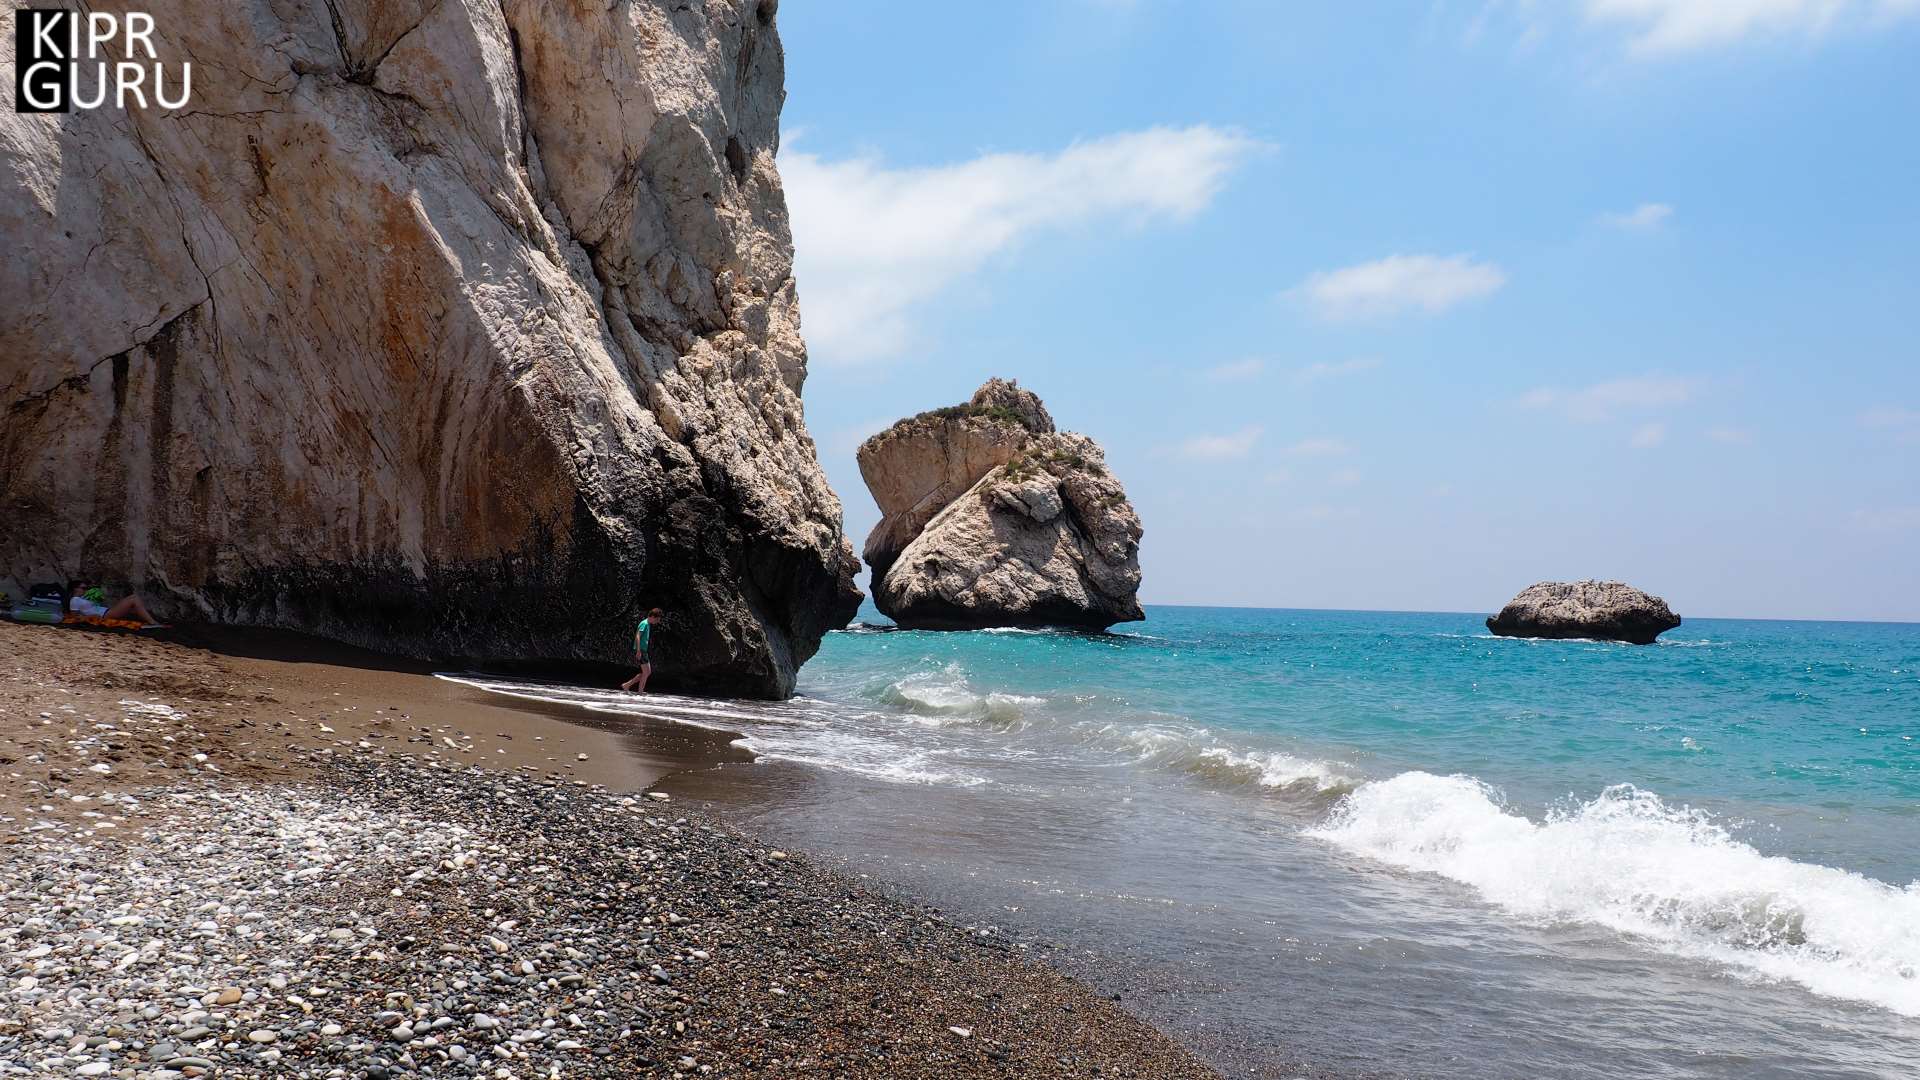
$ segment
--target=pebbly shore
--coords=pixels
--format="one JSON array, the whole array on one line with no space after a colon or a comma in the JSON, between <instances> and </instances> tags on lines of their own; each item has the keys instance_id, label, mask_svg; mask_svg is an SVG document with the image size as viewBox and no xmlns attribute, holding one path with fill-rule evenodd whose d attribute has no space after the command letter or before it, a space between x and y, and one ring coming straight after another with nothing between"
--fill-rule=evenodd
<instances>
[{"instance_id":1,"label":"pebbly shore","mask_svg":"<svg viewBox=\"0 0 1920 1080\"><path fill-rule=\"evenodd\" d=\"M136 639L88 638L127 663L49 675L32 655L66 632L7 627L13 667L0 684L0 767L9 793L0 806L0 1076L223 1077L576 1077L821 1075L859 1077L1205 1077L1215 1075L1170 1040L991 929L965 926L678 807L659 792L620 792L525 763L513 770L459 761L460 740L419 728L381 743L306 717L295 739L264 719L279 706L219 669L194 673L195 656ZM139 686L143 662L181 667Z\"/></svg>"}]
</instances>

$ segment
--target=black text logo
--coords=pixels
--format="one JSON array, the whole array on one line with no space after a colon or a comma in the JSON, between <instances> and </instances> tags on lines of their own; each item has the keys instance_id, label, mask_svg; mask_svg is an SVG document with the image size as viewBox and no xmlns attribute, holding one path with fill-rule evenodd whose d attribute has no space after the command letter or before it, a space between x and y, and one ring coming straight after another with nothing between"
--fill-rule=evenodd
<instances>
[{"instance_id":1,"label":"black text logo","mask_svg":"<svg viewBox=\"0 0 1920 1080\"><path fill-rule=\"evenodd\" d=\"M18 113L67 113L74 109L147 107L180 108L188 102L191 89L191 63L181 63L175 72L161 62L153 41L155 20L144 12L110 13L82 13L57 9L22 9L15 12L16 73L14 107Z\"/></svg>"}]
</instances>

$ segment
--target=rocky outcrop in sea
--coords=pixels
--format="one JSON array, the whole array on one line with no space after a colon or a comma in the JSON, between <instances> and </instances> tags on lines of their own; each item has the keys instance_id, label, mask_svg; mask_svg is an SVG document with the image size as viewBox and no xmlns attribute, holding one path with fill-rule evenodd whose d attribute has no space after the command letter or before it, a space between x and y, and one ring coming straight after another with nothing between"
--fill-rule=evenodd
<instances>
[{"instance_id":1,"label":"rocky outcrop in sea","mask_svg":"<svg viewBox=\"0 0 1920 1080\"><path fill-rule=\"evenodd\" d=\"M1651 645L1661 633L1680 625L1682 621L1662 599L1620 582L1585 581L1571 582L1542 582L1526 588L1486 623L1490 631L1500 636L1551 638L1588 638Z\"/></svg>"},{"instance_id":2,"label":"rocky outcrop in sea","mask_svg":"<svg viewBox=\"0 0 1920 1080\"><path fill-rule=\"evenodd\" d=\"M862 474L884 515L865 543L877 607L902 626L933 629L1057 626L1094 630L1145 617L1136 597L1141 575L1137 556L1142 527L1119 481L1107 468L1101 448L1086 436L1058 431L1039 397L1011 382L992 378L966 403L909 417L867 440L857 453Z\"/></svg>"},{"instance_id":3,"label":"rocky outcrop in sea","mask_svg":"<svg viewBox=\"0 0 1920 1080\"><path fill-rule=\"evenodd\" d=\"M157 0L150 8L161 62L193 62L192 100L183 107L0 116L0 566L0 586L84 576L143 590L171 617L298 629L390 652L467 660L622 660L638 613L658 605L669 615L655 642L658 684L768 697L791 693L795 670L856 609L855 560L801 416L806 355L799 328L786 204L775 165L784 71L773 1L458 4L337 0L262 5Z\"/></svg>"}]
</instances>

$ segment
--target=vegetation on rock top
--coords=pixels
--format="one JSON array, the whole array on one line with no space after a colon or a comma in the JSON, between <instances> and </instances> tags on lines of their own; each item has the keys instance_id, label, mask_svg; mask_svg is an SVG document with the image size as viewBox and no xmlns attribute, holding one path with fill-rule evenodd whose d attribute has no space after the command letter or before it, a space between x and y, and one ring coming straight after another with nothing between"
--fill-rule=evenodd
<instances>
[{"instance_id":1,"label":"vegetation on rock top","mask_svg":"<svg viewBox=\"0 0 1920 1080\"><path fill-rule=\"evenodd\" d=\"M970 402L923 411L898 421L867 439L869 444L882 442L890 438L927 427L939 421L981 419L996 423L1015 425L1031 431L1032 427L1018 411L1001 405L974 404Z\"/></svg>"}]
</instances>

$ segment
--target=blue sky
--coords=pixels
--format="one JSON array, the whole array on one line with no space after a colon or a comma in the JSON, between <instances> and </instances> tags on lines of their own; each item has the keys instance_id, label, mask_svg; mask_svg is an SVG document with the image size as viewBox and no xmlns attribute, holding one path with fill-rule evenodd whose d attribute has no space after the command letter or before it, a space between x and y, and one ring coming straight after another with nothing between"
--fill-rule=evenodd
<instances>
[{"instance_id":1,"label":"blue sky","mask_svg":"<svg viewBox=\"0 0 1920 1080\"><path fill-rule=\"evenodd\" d=\"M1541 578L1619 577L1666 596L1683 615L1920 619L1920 0L1597 0L1373 6L1138 0L908 5L838 0L781 7L789 79L781 163L794 215L801 306L811 354L806 413L857 546L878 516L852 458L860 440L899 416L964 399L988 375L1012 376L1041 394L1061 424L1099 439L1142 516L1146 602L1480 611Z\"/></svg>"}]
</instances>

